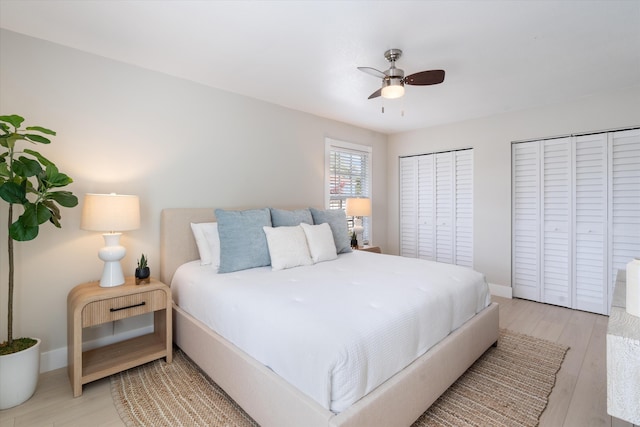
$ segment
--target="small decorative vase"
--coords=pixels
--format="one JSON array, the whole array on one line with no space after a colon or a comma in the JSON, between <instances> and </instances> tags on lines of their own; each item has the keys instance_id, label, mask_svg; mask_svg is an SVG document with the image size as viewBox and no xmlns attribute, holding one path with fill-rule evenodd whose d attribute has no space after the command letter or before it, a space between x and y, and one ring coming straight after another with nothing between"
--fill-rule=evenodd
<instances>
[{"instance_id":1,"label":"small decorative vase","mask_svg":"<svg viewBox=\"0 0 640 427\"><path fill-rule=\"evenodd\" d=\"M151 282L150 281L150 270L149 266L144 268L136 268L135 273L136 285L138 285Z\"/></svg>"},{"instance_id":2,"label":"small decorative vase","mask_svg":"<svg viewBox=\"0 0 640 427\"><path fill-rule=\"evenodd\" d=\"M351 248L354 249L358 249L358 242L356 237L352 237L351 240Z\"/></svg>"}]
</instances>

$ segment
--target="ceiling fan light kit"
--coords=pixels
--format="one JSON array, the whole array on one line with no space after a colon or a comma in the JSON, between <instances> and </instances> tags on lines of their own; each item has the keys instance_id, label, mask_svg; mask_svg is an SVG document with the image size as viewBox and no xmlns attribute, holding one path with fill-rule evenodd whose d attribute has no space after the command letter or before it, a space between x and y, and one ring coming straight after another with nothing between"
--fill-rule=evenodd
<instances>
[{"instance_id":1,"label":"ceiling fan light kit","mask_svg":"<svg viewBox=\"0 0 640 427\"><path fill-rule=\"evenodd\" d=\"M404 85L401 79L393 79L389 78L383 80L383 86L381 90L381 96L388 99L393 99L402 97L404 95L405 91Z\"/></svg>"},{"instance_id":2,"label":"ceiling fan light kit","mask_svg":"<svg viewBox=\"0 0 640 427\"><path fill-rule=\"evenodd\" d=\"M379 96L389 99L401 98L405 92L404 84L411 85L419 85L417 86L439 84L444 81L445 74L444 70L432 70L424 71L412 74L406 77L404 75L404 70L395 67L395 62L402 56L402 50L398 49L389 49L383 54L387 60L391 65L389 69L383 72L371 67L358 67L358 69L366 73L382 79L382 87L370 95L369 99L375 98Z\"/></svg>"}]
</instances>

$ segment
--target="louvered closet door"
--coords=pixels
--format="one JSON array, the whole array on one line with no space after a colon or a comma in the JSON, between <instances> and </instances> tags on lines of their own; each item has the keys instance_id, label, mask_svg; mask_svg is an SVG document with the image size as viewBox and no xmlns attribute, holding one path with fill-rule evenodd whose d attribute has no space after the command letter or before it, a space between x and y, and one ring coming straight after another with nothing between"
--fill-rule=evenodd
<instances>
[{"instance_id":1,"label":"louvered closet door","mask_svg":"<svg viewBox=\"0 0 640 427\"><path fill-rule=\"evenodd\" d=\"M422 259L435 260L435 239L434 216L435 197L434 174L434 155L423 155L417 157L418 177L417 189L418 207L418 220L417 257Z\"/></svg>"},{"instance_id":2,"label":"louvered closet door","mask_svg":"<svg viewBox=\"0 0 640 427\"><path fill-rule=\"evenodd\" d=\"M417 224L418 218L417 190L418 170L418 157L405 157L400 159L399 169L400 179L400 255L408 257L417 257L417 240L418 228Z\"/></svg>"},{"instance_id":3,"label":"louvered closet door","mask_svg":"<svg viewBox=\"0 0 640 427\"><path fill-rule=\"evenodd\" d=\"M400 255L473 267L473 149L449 152L400 158Z\"/></svg>"},{"instance_id":4,"label":"louvered closet door","mask_svg":"<svg viewBox=\"0 0 640 427\"><path fill-rule=\"evenodd\" d=\"M574 302L573 307L582 310L606 314L608 309L607 227L607 134L602 134L580 136L575 138L575 165L574 169L575 191L574 209L575 213L574 296Z\"/></svg>"},{"instance_id":5,"label":"louvered closet door","mask_svg":"<svg viewBox=\"0 0 640 427\"><path fill-rule=\"evenodd\" d=\"M436 153L435 158L435 220L436 262L454 263L454 230L453 226L454 204L453 166L454 168L453 152L448 152L444 153Z\"/></svg>"},{"instance_id":6,"label":"louvered closet door","mask_svg":"<svg viewBox=\"0 0 640 427\"><path fill-rule=\"evenodd\" d=\"M512 278L513 296L536 301L540 301L540 232L539 228L540 212L540 158L539 149L540 145L536 142L512 144Z\"/></svg>"},{"instance_id":7,"label":"louvered closet door","mask_svg":"<svg viewBox=\"0 0 640 427\"><path fill-rule=\"evenodd\" d=\"M470 150L455 151L455 260L455 264L471 267L473 266L473 151Z\"/></svg>"},{"instance_id":8,"label":"louvered closet door","mask_svg":"<svg viewBox=\"0 0 640 427\"><path fill-rule=\"evenodd\" d=\"M572 237L572 146L570 138L558 139L542 141L543 158L542 167L542 183L543 187L542 210L542 266L541 301L567 307L571 307L572 258L571 253Z\"/></svg>"},{"instance_id":9,"label":"louvered closet door","mask_svg":"<svg viewBox=\"0 0 640 427\"><path fill-rule=\"evenodd\" d=\"M610 257L609 280L609 295L611 295L616 274L619 269L624 270L628 262L635 257L640 257L640 129L616 132L610 135L609 176L609 213L610 223L609 250Z\"/></svg>"}]
</instances>

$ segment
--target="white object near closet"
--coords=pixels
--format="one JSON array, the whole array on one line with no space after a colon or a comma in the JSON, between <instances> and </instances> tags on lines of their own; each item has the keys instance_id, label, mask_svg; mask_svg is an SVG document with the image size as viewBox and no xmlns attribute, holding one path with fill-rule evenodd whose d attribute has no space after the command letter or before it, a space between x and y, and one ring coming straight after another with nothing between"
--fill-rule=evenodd
<instances>
[{"instance_id":1,"label":"white object near closet","mask_svg":"<svg viewBox=\"0 0 640 427\"><path fill-rule=\"evenodd\" d=\"M640 129L628 130L512 144L512 283L514 296L608 315L616 272L635 256L640 256Z\"/></svg>"},{"instance_id":2,"label":"white object near closet","mask_svg":"<svg viewBox=\"0 0 640 427\"><path fill-rule=\"evenodd\" d=\"M400 252L401 256L425 259L473 267L473 149L462 150L405 157L400 158Z\"/></svg>"}]
</instances>

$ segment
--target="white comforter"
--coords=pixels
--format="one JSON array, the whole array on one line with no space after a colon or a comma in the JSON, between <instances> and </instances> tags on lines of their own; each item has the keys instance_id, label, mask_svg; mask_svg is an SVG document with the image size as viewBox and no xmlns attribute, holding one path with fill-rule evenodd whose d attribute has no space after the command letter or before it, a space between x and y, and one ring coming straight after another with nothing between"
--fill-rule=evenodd
<instances>
[{"instance_id":1,"label":"white comforter","mask_svg":"<svg viewBox=\"0 0 640 427\"><path fill-rule=\"evenodd\" d=\"M197 261L185 264L176 271L172 284L173 299L182 308L331 411L340 412L387 380L484 308L490 304L490 295L483 275L468 268L414 259L358 251L340 255L337 260L275 272L266 267L219 275L209 266L203 266Z\"/></svg>"}]
</instances>

